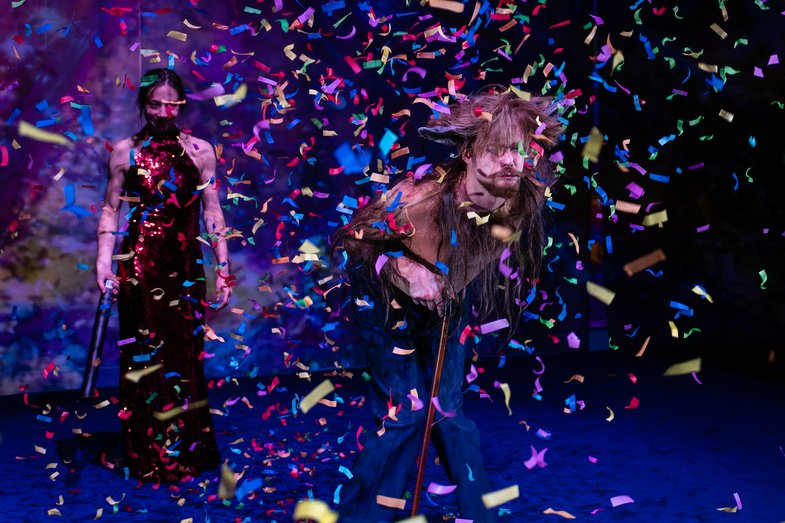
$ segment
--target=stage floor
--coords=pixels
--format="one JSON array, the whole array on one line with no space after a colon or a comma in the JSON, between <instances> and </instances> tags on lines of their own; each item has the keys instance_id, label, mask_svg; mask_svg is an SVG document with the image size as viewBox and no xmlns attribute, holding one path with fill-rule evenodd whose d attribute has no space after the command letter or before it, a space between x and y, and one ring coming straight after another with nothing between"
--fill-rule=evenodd
<instances>
[{"instance_id":1,"label":"stage floor","mask_svg":"<svg viewBox=\"0 0 785 523\"><path fill-rule=\"evenodd\" d=\"M775 379L733 369L706 366L695 375L662 376L666 369L680 359L603 352L508 356L502 369L494 359L478 361L475 365L483 370L473 383L491 396L483 400L475 389L466 391L464 411L481 426L486 463L493 490L519 485L520 497L499 507L502 522L559 521L571 517L592 521L785 522L785 384ZM214 418L222 456L236 473L242 472L235 499L218 500L219 469L179 486L155 485L125 478L122 469L102 466L102 452L110 456L120 454L116 390L102 390L99 399L79 400L74 392L32 396L3 397L0 490L0 520L17 522L110 520L177 522L291 522L296 501L310 497L334 504L358 447L358 428L373 429L369 411L361 400L365 392L362 368L345 372L313 374L310 382L295 376L270 377L213 382L210 405L225 414ZM293 403L328 377L336 387L335 406L319 404L306 414L293 412ZM433 522L455 518L453 496L428 496L421 501L422 512ZM425 482L448 483L432 448ZM502 389L494 386L494 381L510 384L509 414ZM532 396L538 375L541 400ZM360 431L359 443L369 436Z\"/></svg>"}]
</instances>

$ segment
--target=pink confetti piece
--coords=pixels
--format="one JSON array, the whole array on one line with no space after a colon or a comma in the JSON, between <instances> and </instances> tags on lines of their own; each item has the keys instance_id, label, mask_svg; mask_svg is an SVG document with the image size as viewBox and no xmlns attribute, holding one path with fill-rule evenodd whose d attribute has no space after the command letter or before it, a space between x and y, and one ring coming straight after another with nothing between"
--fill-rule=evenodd
<instances>
[{"instance_id":1,"label":"pink confetti piece","mask_svg":"<svg viewBox=\"0 0 785 523\"><path fill-rule=\"evenodd\" d=\"M552 433L542 428L539 428L536 432L537 436L543 439L550 439Z\"/></svg>"},{"instance_id":2,"label":"pink confetti piece","mask_svg":"<svg viewBox=\"0 0 785 523\"><path fill-rule=\"evenodd\" d=\"M486 334L509 327L509 321L505 318L486 323L480 326L480 334Z\"/></svg>"},{"instance_id":3,"label":"pink confetti piece","mask_svg":"<svg viewBox=\"0 0 785 523\"><path fill-rule=\"evenodd\" d=\"M734 492L733 495L736 501L736 505L738 510L742 510L742 503L739 494L736 492Z\"/></svg>"},{"instance_id":4,"label":"pink confetti piece","mask_svg":"<svg viewBox=\"0 0 785 523\"><path fill-rule=\"evenodd\" d=\"M375 268L377 275L379 275L381 270L385 264L388 260L388 258L385 254L381 254L377 259L375 264Z\"/></svg>"},{"instance_id":5,"label":"pink confetti piece","mask_svg":"<svg viewBox=\"0 0 785 523\"><path fill-rule=\"evenodd\" d=\"M408 395L407 393L407 397L412 403L412 412L420 410L424 407L424 405L423 401L419 398L414 396L413 394L409 393Z\"/></svg>"},{"instance_id":6,"label":"pink confetti piece","mask_svg":"<svg viewBox=\"0 0 785 523\"><path fill-rule=\"evenodd\" d=\"M763 78L764 76L762 69L756 66L754 68L754 73L753 71L754 76L758 77Z\"/></svg>"},{"instance_id":7,"label":"pink confetti piece","mask_svg":"<svg viewBox=\"0 0 785 523\"><path fill-rule=\"evenodd\" d=\"M703 385L703 383L699 380L695 371L694 370L691 374L694 379L698 384Z\"/></svg>"},{"instance_id":8,"label":"pink confetti piece","mask_svg":"<svg viewBox=\"0 0 785 523\"><path fill-rule=\"evenodd\" d=\"M640 400L637 397L633 396L630 401L630 403L624 408L630 410L637 409L640 404Z\"/></svg>"},{"instance_id":9,"label":"pink confetti piece","mask_svg":"<svg viewBox=\"0 0 785 523\"><path fill-rule=\"evenodd\" d=\"M709 230L710 226L710 224L708 224L697 228L696 231L696 232L700 233Z\"/></svg>"},{"instance_id":10,"label":"pink confetti piece","mask_svg":"<svg viewBox=\"0 0 785 523\"><path fill-rule=\"evenodd\" d=\"M542 468L546 467L548 463L544 461L544 456L548 449L547 447L542 450L538 452L534 446L530 446L531 451L532 453L531 457L524 462L524 466L530 470L536 467Z\"/></svg>"},{"instance_id":11,"label":"pink confetti piece","mask_svg":"<svg viewBox=\"0 0 785 523\"><path fill-rule=\"evenodd\" d=\"M443 485L432 482L427 486L427 492L431 494L438 495L445 495L451 493L457 489L457 485Z\"/></svg>"},{"instance_id":12,"label":"pink confetti piece","mask_svg":"<svg viewBox=\"0 0 785 523\"><path fill-rule=\"evenodd\" d=\"M630 497L626 495L615 496L609 499L613 507L620 506L626 504L634 503L634 500Z\"/></svg>"},{"instance_id":13,"label":"pink confetti piece","mask_svg":"<svg viewBox=\"0 0 785 523\"><path fill-rule=\"evenodd\" d=\"M588 457L588 461L594 464L595 464L599 461L598 458L594 457L590 455Z\"/></svg>"},{"instance_id":14,"label":"pink confetti piece","mask_svg":"<svg viewBox=\"0 0 785 523\"><path fill-rule=\"evenodd\" d=\"M580 339L574 332L570 332L567 337L568 345L571 349L579 349L580 347Z\"/></svg>"},{"instance_id":15,"label":"pink confetti piece","mask_svg":"<svg viewBox=\"0 0 785 523\"><path fill-rule=\"evenodd\" d=\"M768 65L775 65L779 64L778 54L772 54L767 64Z\"/></svg>"},{"instance_id":16,"label":"pink confetti piece","mask_svg":"<svg viewBox=\"0 0 785 523\"><path fill-rule=\"evenodd\" d=\"M466 375L467 384L468 383L470 383L475 380L478 376L478 374L474 365L471 365L469 374Z\"/></svg>"},{"instance_id":17,"label":"pink confetti piece","mask_svg":"<svg viewBox=\"0 0 785 523\"><path fill-rule=\"evenodd\" d=\"M438 396L431 399L432 403L438 412L442 415L447 418L451 418L457 415L455 411L447 411L443 410L439 402Z\"/></svg>"}]
</instances>

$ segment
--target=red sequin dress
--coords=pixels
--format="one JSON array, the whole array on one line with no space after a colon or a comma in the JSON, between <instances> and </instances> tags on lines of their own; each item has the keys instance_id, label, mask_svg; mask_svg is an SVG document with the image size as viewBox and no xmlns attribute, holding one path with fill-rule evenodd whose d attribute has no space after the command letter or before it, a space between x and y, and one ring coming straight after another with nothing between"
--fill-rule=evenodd
<instances>
[{"instance_id":1,"label":"red sequin dress","mask_svg":"<svg viewBox=\"0 0 785 523\"><path fill-rule=\"evenodd\" d=\"M126 196L131 198L127 232L119 254L132 256L118 262L121 373L120 394L122 429L126 464L133 475L147 481L178 482L218 466L220 462L209 406L201 356L204 342L202 329L206 288L200 243L197 239L200 233L199 171L178 140L179 133L149 138L133 151L131 165L125 180Z\"/></svg>"}]
</instances>

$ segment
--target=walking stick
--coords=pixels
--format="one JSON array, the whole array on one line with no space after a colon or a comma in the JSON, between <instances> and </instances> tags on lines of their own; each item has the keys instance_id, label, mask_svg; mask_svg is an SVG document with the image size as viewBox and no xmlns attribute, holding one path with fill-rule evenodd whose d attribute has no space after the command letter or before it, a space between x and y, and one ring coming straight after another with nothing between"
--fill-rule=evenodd
<instances>
[{"instance_id":1,"label":"walking stick","mask_svg":"<svg viewBox=\"0 0 785 523\"><path fill-rule=\"evenodd\" d=\"M428 405L426 420L418 466L417 478L414 492L411 516L417 516L424 474L427 462L432 426L435 414L435 408L432 399L437 398L444 360L449 329L450 320L452 313L452 300L448 299L445 303L440 339L431 390Z\"/></svg>"},{"instance_id":2,"label":"walking stick","mask_svg":"<svg viewBox=\"0 0 785 523\"><path fill-rule=\"evenodd\" d=\"M86 399L90 397L96 383L97 377L98 366L100 362L108 321L112 306L114 281L108 278L105 282L105 290L101 295L98 305L94 322L90 345L88 351L81 391L81 397Z\"/></svg>"}]
</instances>

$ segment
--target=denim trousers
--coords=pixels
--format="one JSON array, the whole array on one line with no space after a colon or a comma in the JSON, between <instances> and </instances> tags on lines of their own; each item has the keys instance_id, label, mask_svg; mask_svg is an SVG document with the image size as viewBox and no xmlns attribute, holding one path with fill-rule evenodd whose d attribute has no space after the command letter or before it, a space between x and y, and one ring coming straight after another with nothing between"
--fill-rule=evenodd
<instances>
[{"instance_id":1,"label":"denim trousers","mask_svg":"<svg viewBox=\"0 0 785 523\"><path fill-rule=\"evenodd\" d=\"M401 308L390 308L389 315L379 293L378 283L370 278L365 267L354 266L349 272L352 286L354 322L364 346L370 379L368 400L377 425L376 430L368 430L360 441L363 448L357 456L351 469L352 476L340 489L339 522L385 523L406 519L411 509L411 500L407 500L405 510L392 509L377 503L377 495L401 499L413 475L420 452L442 322L437 313L415 304L401 292L394 297ZM460 333L466 323L467 313L462 317L452 317L438 393L441 412L435 412L431 441L443 466L450 484L455 486L459 517L481 523L496 521L494 511L485 508L480 496L490 490L481 454L480 434L476 424L464 416L462 409L462 388L465 370L465 347L458 342ZM411 398L413 389L424 405L416 410ZM373 306L357 305L357 299L373 302ZM425 501L425 484L421 500Z\"/></svg>"}]
</instances>

